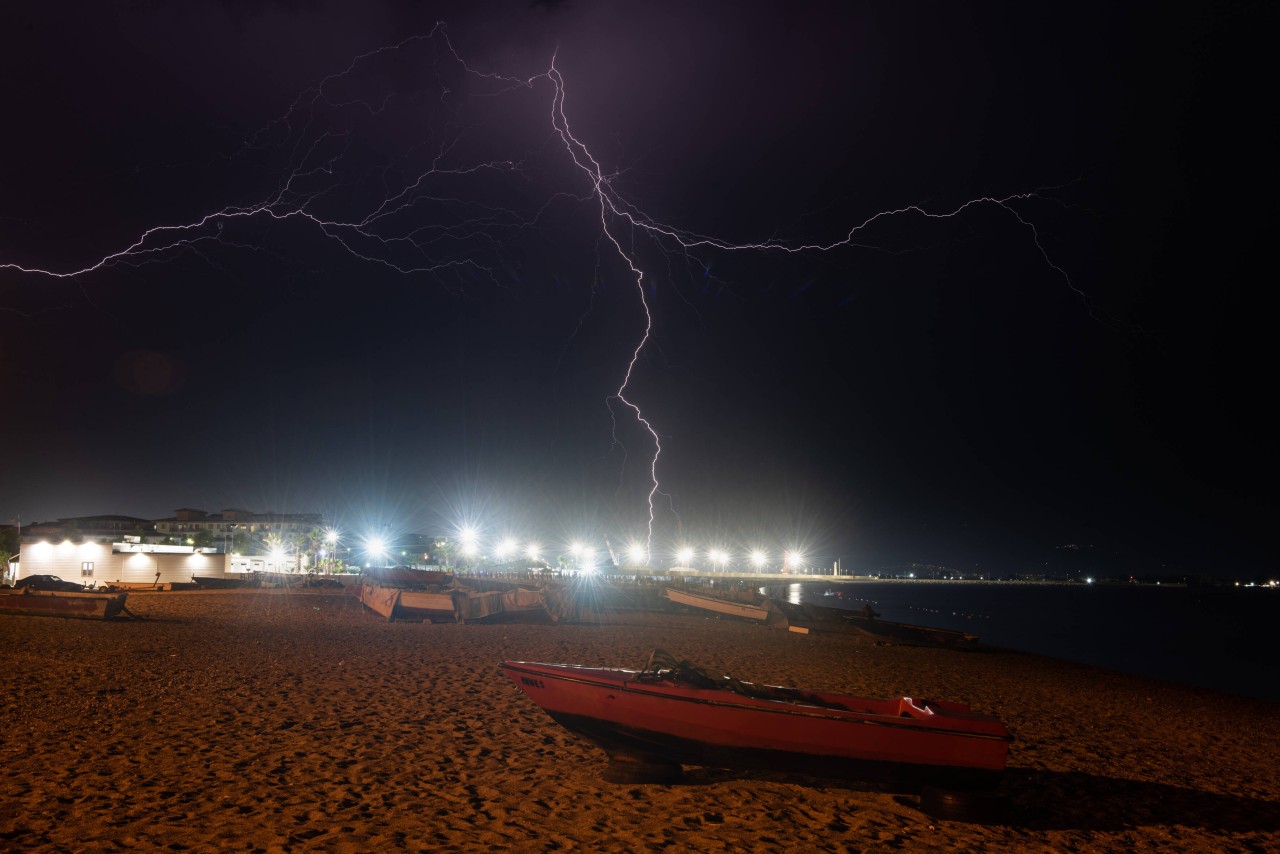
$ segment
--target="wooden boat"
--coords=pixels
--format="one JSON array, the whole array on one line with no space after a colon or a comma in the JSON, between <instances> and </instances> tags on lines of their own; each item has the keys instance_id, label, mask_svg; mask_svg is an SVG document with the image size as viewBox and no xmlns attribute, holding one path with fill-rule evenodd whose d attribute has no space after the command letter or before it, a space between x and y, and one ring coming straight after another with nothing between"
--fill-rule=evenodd
<instances>
[{"instance_id":1,"label":"wooden boat","mask_svg":"<svg viewBox=\"0 0 1280 854\"><path fill-rule=\"evenodd\" d=\"M994 717L973 712L965 704L903 697L885 700L748 683L713 675L656 650L643 670L513 661L502 662L503 673L558 723L604 748L611 761L604 778L620 782L662 782L678 779L683 765L775 770L826 776L992 784L1005 767L1010 736L1005 726Z\"/></svg>"},{"instance_id":2,"label":"wooden boat","mask_svg":"<svg viewBox=\"0 0 1280 854\"><path fill-rule=\"evenodd\" d=\"M201 589L237 589L244 586L246 579L237 577L198 576L192 575L192 581Z\"/></svg>"},{"instance_id":3,"label":"wooden boat","mask_svg":"<svg viewBox=\"0 0 1280 854\"><path fill-rule=\"evenodd\" d=\"M171 589L171 582L123 582L118 581L102 582L98 589L110 592L131 591L167 591Z\"/></svg>"},{"instance_id":4,"label":"wooden boat","mask_svg":"<svg viewBox=\"0 0 1280 854\"><path fill-rule=\"evenodd\" d=\"M7 591L0 592L0 614L51 616L92 619L107 619L128 613L125 604L127 593L65 592Z\"/></svg>"},{"instance_id":5,"label":"wooden boat","mask_svg":"<svg viewBox=\"0 0 1280 854\"><path fill-rule=\"evenodd\" d=\"M973 633L889 621L857 614L843 616L844 621L856 630L882 643L910 646L921 646L960 649L977 649L979 637Z\"/></svg>"},{"instance_id":6,"label":"wooden boat","mask_svg":"<svg viewBox=\"0 0 1280 854\"><path fill-rule=\"evenodd\" d=\"M453 591L459 622L476 621L541 623L548 624L575 620L577 611L576 597L567 589L549 586L536 589L514 586L507 589L479 591L461 587Z\"/></svg>"},{"instance_id":7,"label":"wooden boat","mask_svg":"<svg viewBox=\"0 0 1280 854\"><path fill-rule=\"evenodd\" d=\"M820 632L861 634L875 639L878 643L956 649L978 649L978 635L966 632L887 621L843 608L832 608L809 604L797 604L771 598L765 601L765 607L778 614L780 620L785 619L789 625L805 627Z\"/></svg>"},{"instance_id":8,"label":"wooden boat","mask_svg":"<svg viewBox=\"0 0 1280 854\"><path fill-rule=\"evenodd\" d=\"M364 605L387 619L426 622L528 621L555 623L563 619L572 619L577 609L572 597L562 592L522 590L504 591L475 591L452 583L452 578L450 585L415 589L367 580L358 586L356 594Z\"/></svg>"},{"instance_id":9,"label":"wooden boat","mask_svg":"<svg viewBox=\"0 0 1280 854\"><path fill-rule=\"evenodd\" d=\"M448 591L417 590L392 586L367 581L359 585L357 595L360 603L389 620L405 620L421 622L458 621L453 596Z\"/></svg>"},{"instance_id":10,"label":"wooden boat","mask_svg":"<svg viewBox=\"0 0 1280 854\"><path fill-rule=\"evenodd\" d=\"M770 618L770 611L764 607L685 592L668 586L664 591L664 596L673 603L725 616L736 617L766 623Z\"/></svg>"},{"instance_id":11,"label":"wooden boat","mask_svg":"<svg viewBox=\"0 0 1280 854\"><path fill-rule=\"evenodd\" d=\"M361 603L388 620L405 620L421 622L454 622L459 619L450 589L453 585L453 576L437 571L419 570L403 566L366 569L353 591Z\"/></svg>"}]
</instances>

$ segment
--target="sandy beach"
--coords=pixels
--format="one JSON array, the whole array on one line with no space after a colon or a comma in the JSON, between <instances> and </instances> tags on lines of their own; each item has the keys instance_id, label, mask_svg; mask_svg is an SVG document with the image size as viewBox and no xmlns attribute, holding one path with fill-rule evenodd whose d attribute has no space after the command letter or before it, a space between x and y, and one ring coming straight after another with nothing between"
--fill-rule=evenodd
<instances>
[{"instance_id":1,"label":"sandy beach","mask_svg":"<svg viewBox=\"0 0 1280 854\"><path fill-rule=\"evenodd\" d=\"M1275 851L1280 838L1280 706L1013 652L964 652L883 646L851 635L801 635L746 623L662 613L607 613L570 625L388 623L339 590L130 593L128 607L142 619L114 622L0 615L4 659L0 839L7 850L512 851ZM943 821L922 813L917 795L875 784L693 767L677 786L619 784L603 782L604 752L564 730L499 674L499 661L515 659L639 667L655 647L739 679L875 696L908 695L960 700L1000 717L1016 736L1001 791L1011 807L998 823Z\"/></svg>"}]
</instances>

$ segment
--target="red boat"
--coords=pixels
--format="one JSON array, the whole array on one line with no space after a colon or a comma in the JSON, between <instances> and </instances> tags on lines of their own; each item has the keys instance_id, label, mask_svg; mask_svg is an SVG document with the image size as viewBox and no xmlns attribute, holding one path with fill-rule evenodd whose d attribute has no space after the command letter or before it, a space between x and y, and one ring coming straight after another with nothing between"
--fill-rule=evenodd
<instances>
[{"instance_id":1,"label":"red boat","mask_svg":"<svg viewBox=\"0 0 1280 854\"><path fill-rule=\"evenodd\" d=\"M901 698L884 700L747 683L726 676L718 677L657 651L643 670L512 661L502 663L503 672L558 723L604 748L611 761L604 778L622 782L666 782L679 778L682 765L774 770L826 776L992 785L1005 767L1010 736L1005 726L993 716L975 713L962 703Z\"/></svg>"}]
</instances>

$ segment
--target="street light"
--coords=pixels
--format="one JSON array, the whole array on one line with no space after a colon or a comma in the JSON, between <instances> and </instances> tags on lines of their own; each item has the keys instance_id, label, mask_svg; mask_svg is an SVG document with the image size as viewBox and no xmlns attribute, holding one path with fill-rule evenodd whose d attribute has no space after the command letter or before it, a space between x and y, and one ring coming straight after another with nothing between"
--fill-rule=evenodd
<instances>
[{"instance_id":1,"label":"street light","mask_svg":"<svg viewBox=\"0 0 1280 854\"><path fill-rule=\"evenodd\" d=\"M365 548L370 558L380 559L385 557L387 547L385 541L379 537L372 537L365 541Z\"/></svg>"},{"instance_id":2,"label":"street light","mask_svg":"<svg viewBox=\"0 0 1280 854\"><path fill-rule=\"evenodd\" d=\"M329 572L332 575L336 567L337 551L339 539L339 532L334 529L330 529L325 533L324 540L328 545L327 549L321 549L321 558L328 556Z\"/></svg>"},{"instance_id":3,"label":"street light","mask_svg":"<svg viewBox=\"0 0 1280 854\"><path fill-rule=\"evenodd\" d=\"M478 533L474 528L468 526L460 529L458 537L460 546L459 550L462 556L469 560L473 560L479 554Z\"/></svg>"},{"instance_id":4,"label":"street light","mask_svg":"<svg viewBox=\"0 0 1280 854\"><path fill-rule=\"evenodd\" d=\"M276 543L272 545L269 554L272 559L272 564L274 571L278 572L282 571L282 563L287 553L283 544Z\"/></svg>"}]
</instances>

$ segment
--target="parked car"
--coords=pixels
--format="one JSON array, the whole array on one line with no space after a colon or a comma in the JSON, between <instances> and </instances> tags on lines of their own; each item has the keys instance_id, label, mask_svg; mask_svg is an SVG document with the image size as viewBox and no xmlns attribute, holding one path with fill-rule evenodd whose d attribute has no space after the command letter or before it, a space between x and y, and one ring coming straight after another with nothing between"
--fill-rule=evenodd
<instances>
[{"instance_id":1,"label":"parked car","mask_svg":"<svg viewBox=\"0 0 1280 854\"><path fill-rule=\"evenodd\" d=\"M66 581L55 575L32 575L17 580L14 586L18 589L28 589L34 591L72 592L84 592L84 586L74 582Z\"/></svg>"}]
</instances>

